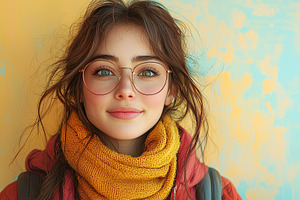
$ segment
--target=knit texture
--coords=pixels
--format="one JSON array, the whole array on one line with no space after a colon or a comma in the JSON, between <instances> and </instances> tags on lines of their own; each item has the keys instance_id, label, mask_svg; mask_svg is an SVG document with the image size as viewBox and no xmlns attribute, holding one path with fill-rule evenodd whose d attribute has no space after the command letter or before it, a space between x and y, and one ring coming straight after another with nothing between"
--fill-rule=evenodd
<instances>
[{"instance_id":1,"label":"knit texture","mask_svg":"<svg viewBox=\"0 0 300 200\"><path fill-rule=\"evenodd\" d=\"M62 148L67 161L70 165L77 173L78 185L78 189L81 199L85 200L90 199L165 199L169 194L173 186L176 173L177 162L176 157L180 144L180 138L177 126L170 116L166 116L163 120L158 122L146 139L143 154L138 157L133 157L129 155L123 155L111 150L104 145L97 136L91 138L90 134L79 119L76 113L72 113L68 121L67 130L63 127L61 135Z\"/></svg>"}]
</instances>

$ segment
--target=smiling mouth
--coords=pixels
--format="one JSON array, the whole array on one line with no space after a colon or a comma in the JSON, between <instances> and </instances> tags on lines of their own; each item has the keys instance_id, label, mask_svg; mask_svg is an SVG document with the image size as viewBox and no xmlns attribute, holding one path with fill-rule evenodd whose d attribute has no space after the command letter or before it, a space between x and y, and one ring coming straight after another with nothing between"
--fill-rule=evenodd
<instances>
[{"instance_id":1,"label":"smiling mouth","mask_svg":"<svg viewBox=\"0 0 300 200\"><path fill-rule=\"evenodd\" d=\"M128 108L121 107L117 108L107 111L113 118L128 120L128 119L132 119L137 117L143 113L143 111L133 108Z\"/></svg>"}]
</instances>

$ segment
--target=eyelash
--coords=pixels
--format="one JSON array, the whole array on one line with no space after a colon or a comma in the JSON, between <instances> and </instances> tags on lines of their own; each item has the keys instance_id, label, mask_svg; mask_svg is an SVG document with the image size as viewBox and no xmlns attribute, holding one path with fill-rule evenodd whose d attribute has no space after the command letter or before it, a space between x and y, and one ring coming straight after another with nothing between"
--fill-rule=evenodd
<instances>
[{"instance_id":1,"label":"eyelash","mask_svg":"<svg viewBox=\"0 0 300 200\"><path fill-rule=\"evenodd\" d=\"M98 67L98 68L94 70L93 75L97 75L99 72L99 71L103 70L107 70L111 72L113 74L114 74L112 70L110 68L106 67Z\"/></svg>"},{"instance_id":2,"label":"eyelash","mask_svg":"<svg viewBox=\"0 0 300 200\"><path fill-rule=\"evenodd\" d=\"M159 75L159 72L156 70L152 68L146 68L144 69L140 72L137 74L143 73L141 72L149 71L155 74L155 75Z\"/></svg>"}]
</instances>

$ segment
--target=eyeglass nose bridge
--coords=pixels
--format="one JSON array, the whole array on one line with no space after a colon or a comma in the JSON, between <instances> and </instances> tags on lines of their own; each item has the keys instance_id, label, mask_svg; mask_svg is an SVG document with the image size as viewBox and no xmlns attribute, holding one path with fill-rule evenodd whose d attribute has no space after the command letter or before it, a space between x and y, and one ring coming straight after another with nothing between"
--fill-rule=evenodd
<instances>
[{"instance_id":1,"label":"eyeglass nose bridge","mask_svg":"<svg viewBox=\"0 0 300 200\"><path fill-rule=\"evenodd\" d=\"M121 71L123 70L127 70L126 69L131 71L130 76L131 83L134 88L137 88L135 87L134 78L134 69L133 69L129 67L121 67L117 70L119 71L118 82L116 86L116 87L120 84L122 76L122 75Z\"/></svg>"},{"instance_id":2,"label":"eyeglass nose bridge","mask_svg":"<svg viewBox=\"0 0 300 200\"><path fill-rule=\"evenodd\" d=\"M132 70L135 70L129 67L121 67L117 70L119 71L119 81L120 81L122 77L122 72L121 74L122 69L129 69L131 71L130 76L130 80L133 82L134 71Z\"/></svg>"}]
</instances>

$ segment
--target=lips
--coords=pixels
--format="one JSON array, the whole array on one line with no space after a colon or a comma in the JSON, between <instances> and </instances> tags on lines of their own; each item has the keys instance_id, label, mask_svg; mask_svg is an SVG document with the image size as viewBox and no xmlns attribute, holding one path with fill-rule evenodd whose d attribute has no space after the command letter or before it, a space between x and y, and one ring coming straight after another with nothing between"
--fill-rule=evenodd
<instances>
[{"instance_id":1,"label":"lips","mask_svg":"<svg viewBox=\"0 0 300 200\"><path fill-rule=\"evenodd\" d=\"M107 112L113 117L119 119L132 119L137 117L143 113L143 111L135 108L129 107L116 107L118 108L114 108L108 111Z\"/></svg>"}]
</instances>

